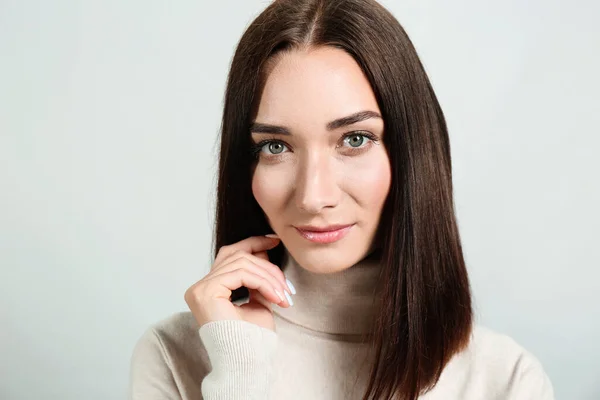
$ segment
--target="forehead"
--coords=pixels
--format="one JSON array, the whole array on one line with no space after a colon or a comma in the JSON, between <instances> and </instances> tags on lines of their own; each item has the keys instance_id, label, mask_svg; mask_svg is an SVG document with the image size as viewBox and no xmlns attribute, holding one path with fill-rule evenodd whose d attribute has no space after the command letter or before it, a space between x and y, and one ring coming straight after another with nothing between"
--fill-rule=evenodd
<instances>
[{"instance_id":1,"label":"forehead","mask_svg":"<svg viewBox=\"0 0 600 400\"><path fill-rule=\"evenodd\" d=\"M317 125L322 129L325 124L331 120L363 110L379 111L375 96L365 75L354 59L345 51L330 47L321 47L307 51L296 51L281 56L272 66L263 89L256 119L263 123L286 124L292 127L309 128Z\"/></svg>"}]
</instances>

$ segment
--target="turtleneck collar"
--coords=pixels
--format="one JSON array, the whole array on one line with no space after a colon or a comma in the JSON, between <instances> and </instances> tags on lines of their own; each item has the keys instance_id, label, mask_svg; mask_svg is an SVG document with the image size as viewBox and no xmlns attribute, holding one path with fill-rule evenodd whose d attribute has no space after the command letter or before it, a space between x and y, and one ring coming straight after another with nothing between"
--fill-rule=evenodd
<instances>
[{"instance_id":1,"label":"turtleneck collar","mask_svg":"<svg viewBox=\"0 0 600 400\"><path fill-rule=\"evenodd\" d=\"M356 264L344 270L328 274L317 274L303 269L285 248L282 260L282 270L295 287L297 294L293 296L294 306L286 308L274 306L273 312L289 322L320 333L351 335L361 335L369 332L374 321L376 300L376 289L379 276L381 259L379 250L372 252Z\"/></svg>"}]
</instances>

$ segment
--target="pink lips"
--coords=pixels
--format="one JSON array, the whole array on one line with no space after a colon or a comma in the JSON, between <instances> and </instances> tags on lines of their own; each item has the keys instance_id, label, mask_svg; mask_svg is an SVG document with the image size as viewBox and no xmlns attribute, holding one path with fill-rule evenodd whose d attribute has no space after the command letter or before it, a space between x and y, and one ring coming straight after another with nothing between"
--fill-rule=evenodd
<instances>
[{"instance_id":1,"label":"pink lips","mask_svg":"<svg viewBox=\"0 0 600 400\"><path fill-rule=\"evenodd\" d=\"M296 227L299 233L306 239L316 243L320 243L324 244L328 243L332 243L341 239L349 232L353 225L354 224L340 227L336 227L332 230L310 230Z\"/></svg>"}]
</instances>

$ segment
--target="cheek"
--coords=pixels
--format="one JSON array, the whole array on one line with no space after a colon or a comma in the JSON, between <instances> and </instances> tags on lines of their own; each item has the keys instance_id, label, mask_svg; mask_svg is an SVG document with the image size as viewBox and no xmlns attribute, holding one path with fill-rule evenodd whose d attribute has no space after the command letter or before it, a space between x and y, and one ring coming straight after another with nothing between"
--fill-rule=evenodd
<instances>
[{"instance_id":1,"label":"cheek","mask_svg":"<svg viewBox=\"0 0 600 400\"><path fill-rule=\"evenodd\" d=\"M267 217L273 215L282 208L285 201L286 189L283 183L287 181L280 176L280 175L259 166L254 172L252 179L252 189L253 195Z\"/></svg>"},{"instance_id":2,"label":"cheek","mask_svg":"<svg viewBox=\"0 0 600 400\"><path fill-rule=\"evenodd\" d=\"M379 213L389 193L391 182L391 168L389 159L384 151L374 157L371 157L369 161L353 169L353 176L350 180L355 198L362 208L366 209L371 212Z\"/></svg>"}]
</instances>

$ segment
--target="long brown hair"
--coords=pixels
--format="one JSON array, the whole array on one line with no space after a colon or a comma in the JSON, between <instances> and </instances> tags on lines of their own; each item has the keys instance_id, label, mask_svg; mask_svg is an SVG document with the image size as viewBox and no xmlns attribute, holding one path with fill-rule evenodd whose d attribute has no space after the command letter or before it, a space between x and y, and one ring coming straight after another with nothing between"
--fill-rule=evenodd
<instances>
[{"instance_id":1,"label":"long brown hair","mask_svg":"<svg viewBox=\"0 0 600 400\"><path fill-rule=\"evenodd\" d=\"M384 206L376 240L381 243L381 268L379 313L370 336L375 357L364 399L414 399L434 386L451 357L467 345L472 327L472 311L470 287L454 211L450 144L444 115L412 42L394 16L374 0L275 0L248 26L237 47L230 67L224 101L217 192L214 256L220 248L251 236L272 232L263 212L253 196L251 188L252 171L255 160L249 150L251 143L249 129L257 109L268 63L278 52L320 46L333 46L349 53L363 70L375 94L384 122L386 133L383 139L391 161L392 185ZM280 266L283 248L279 246L269 252L270 261ZM248 296L248 290L243 287L233 292L232 301Z\"/></svg>"}]
</instances>

